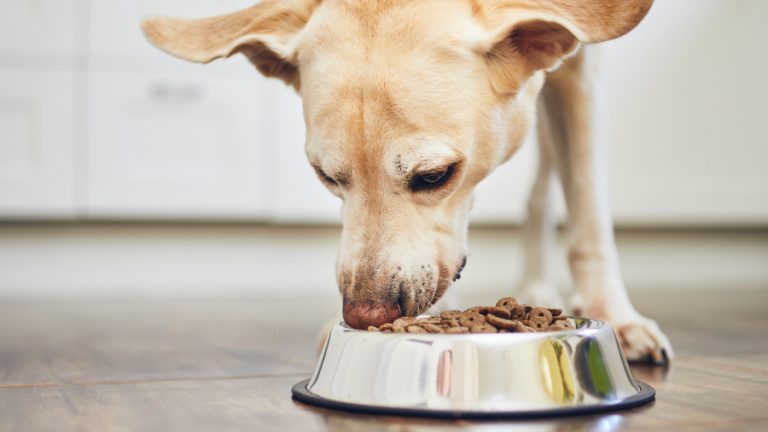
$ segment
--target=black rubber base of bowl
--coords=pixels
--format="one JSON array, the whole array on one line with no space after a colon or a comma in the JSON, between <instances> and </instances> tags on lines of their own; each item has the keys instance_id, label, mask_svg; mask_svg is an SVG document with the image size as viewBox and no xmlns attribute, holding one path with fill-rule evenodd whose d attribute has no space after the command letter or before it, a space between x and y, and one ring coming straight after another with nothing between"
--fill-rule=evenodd
<instances>
[{"instance_id":1,"label":"black rubber base of bowl","mask_svg":"<svg viewBox=\"0 0 768 432\"><path fill-rule=\"evenodd\" d=\"M635 395L619 401L604 405L597 405L526 411L492 411L439 410L429 409L402 408L374 406L336 401L321 397L313 394L307 390L308 378L295 384L292 388L293 398L304 403L331 409L378 415L405 416L456 419L492 419L496 418L517 419L546 418L572 416L614 411L632 408L646 404L655 399L655 390L648 384L637 381L640 391Z\"/></svg>"}]
</instances>

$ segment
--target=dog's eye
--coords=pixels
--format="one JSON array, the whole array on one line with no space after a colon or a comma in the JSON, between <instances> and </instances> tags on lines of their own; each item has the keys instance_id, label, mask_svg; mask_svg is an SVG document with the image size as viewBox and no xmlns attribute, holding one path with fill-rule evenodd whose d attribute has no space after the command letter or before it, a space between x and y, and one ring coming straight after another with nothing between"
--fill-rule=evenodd
<instances>
[{"instance_id":1,"label":"dog's eye","mask_svg":"<svg viewBox=\"0 0 768 432\"><path fill-rule=\"evenodd\" d=\"M418 174L411 179L410 184L410 189L415 192L438 189L447 183L450 179L455 170L455 164L452 164L444 169L426 172Z\"/></svg>"},{"instance_id":2,"label":"dog's eye","mask_svg":"<svg viewBox=\"0 0 768 432\"><path fill-rule=\"evenodd\" d=\"M318 175L321 179L324 182L332 186L338 186L340 183L333 178L327 175L325 172L318 168L315 168Z\"/></svg>"}]
</instances>

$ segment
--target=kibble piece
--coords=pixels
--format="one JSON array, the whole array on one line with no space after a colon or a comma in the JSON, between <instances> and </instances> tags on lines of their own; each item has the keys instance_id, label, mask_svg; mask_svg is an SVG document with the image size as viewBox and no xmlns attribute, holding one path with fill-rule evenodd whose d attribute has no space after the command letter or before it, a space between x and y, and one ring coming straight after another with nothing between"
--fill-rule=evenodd
<instances>
[{"instance_id":1,"label":"kibble piece","mask_svg":"<svg viewBox=\"0 0 768 432\"><path fill-rule=\"evenodd\" d=\"M407 327L406 330L409 333L427 333L428 331L421 326L419 325L412 324Z\"/></svg>"},{"instance_id":2,"label":"kibble piece","mask_svg":"<svg viewBox=\"0 0 768 432\"><path fill-rule=\"evenodd\" d=\"M521 320L526 318L526 313L525 308L521 305L517 305L519 306L516 306L510 311L511 315L511 319Z\"/></svg>"},{"instance_id":3,"label":"kibble piece","mask_svg":"<svg viewBox=\"0 0 768 432\"><path fill-rule=\"evenodd\" d=\"M446 310L448 311L444 311L440 314L440 318L444 320L458 319L459 317L462 313L462 311L456 310Z\"/></svg>"},{"instance_id":4,"label":"kibble piece","mask_svg":"<svg viewBox=\"0 0 768 432\"><path fill-rule=\"evenodd\" d=\"M486 317L476 312L464 312L461 316L459 320L460 324L463 326L471 328L478 325L485 324L486 322Z\"/></svg>"},{"instance_id":5,"label":"kibble piece","mask_svg":"<svg viewBox=\"0 0 768 432\"><path fill-rule=\"evenodd\" d=\"M546 329L549 327L549 323L546 323L540 320L532 321L534 320L525 320L527 321L522 321L523 325L527 326L535 330L541 330Z\"/></svg>"},{"instance_id":6,"label":"kibble piece","mask_svg":"<svg viewBox=\"0 0 768 432\"><path fill-rule=\"evenodd\" d=\"M519 326L519 321L515 320L511 320L493 315L488 315L486 318L488 323L495 326L495 327L507 329L515 329Z\"/></svg>"},{"instance_id":7,"label":"kibble piece","mask_svg":"<svg viewBox=\"0 0 768 432\"><path fill-rule=\"evenodd\" d=\"M561 315L563 311L559 308L547 308L553 317L555 317Z\"/></svg>"},{"instance_id":8,"label":"kibble piece","mask_svg":"<svg viewBox=\"0 0 768 432\"><path fill-rule=\"evenodd\" d=\"M470 332L470 328L462 326L457 326L459 327L450 327L445 330L445 333L452 334L457 334L468 333Z\"/></svg>"},{"instance_id":9,"label":"kibble piece","mask_svg":"<svg viewBox=\"0 0 768 432\"><path fill-rule=\"evenodd\" d=\"M500 307L511 311L516 305L517 307L517 300L513 297L506 297L501 299L496 303L496 307Z\"/></svg>"},{"instance_id":10,"label":"kibble piece","mask_svg":"<svg viewBox=\"0 0 768 432\"><path fill-rule=\"evenodd\" d=\"M434 324L427 324L421 327L423 328L423 329L430 333L443 333L446 331L441 326Z\"/></svg>"},{"instance_id":11,"label":"kibble piece","mask_svg":"<svg viewBox=\"0 0 768 432\"><path fill-rule=\"evenodd\" d=\"M382 331L391 331L392 329L392 323L386 323L379 326L379 329Z\"/></svg>"},{"instance_id":12,"label":"kibble piece","mask_svg":"<svg viewBox=\"0 0 768 432\"><path fill-rule=\"evenodd\" d=\"M458 320L460 316L455 319L443 320L440 324L448 327L459 327L461 326Z\"/></svg>"},{"instance_id":13,"label":"kibble piece","mask_svg":"<svg viewBox=\"0 0 768 432\"><path fill-rule=\"evenodd\" d=\"M556 330L563 330L567 329L572 328L569 320L555 320L547 329L551 331Z\"/></svg>"},{"instance_id":14,"label":"kibble piece","mask_svg":"<svg viewBox=\"0 0 768 432\"><path fill-rule=\"evenodd\" d=\"M392 323L392 327L393 331L398 332L405 332L406 327L414 322L410 319L407 319L411 317L402 317L397 319Z\"/></svg>"},{"instance_id":15,"label":"kibble piece","mask_svg":"<svg viewBox=\"0 0 768 432\"><path fill-rule=\"evenodd\" d=\"M380 331L378 327L374 326L369 326L367 330L370 331L376 332Z\"/></svg>"},{"instance_id":16,"label":"kibble piece","mask_svg":"<svg viewBox=\"0 0 768 432\"><path fill-rule=\"evenodd\" d=\"M477 306L468 309L463 312L466 313L478 313L485 316L492 307L488 306Z\"/></svg>"},{"instance_id":17,"label":"kibble piece","mask_svg":"<svg viewBox=\"0 0 768 432\"><path fill-rule=\"evenodd\" d=\"M507 319L511 318L511 313L509 310L502 307L492 307L487 310L486 316L491 316L491 315Z\"/></svg>"},{"instance_id":18,"label":"kibble piece","mask_svg":"<svg viewBox=\"0 0 768 432\"><path fill-rule=\"evenodd\" d=\"M495 327L489 324L485 323L483 324L477 325L472 327L470 331L472 332L470 333L497 333L498 331Z\"/></svg>"},{"instance_id":19,"label":"kibble piece","mask_svg":"<svg viewBox=\"0 0 768 432\"><path fill-rule=\"evenodd\" d=\"M537 330L524 324L525 323L521 323L519 327L516 330L521 333L527 333L536 332Z\"/></svg>"},{"instance_id":20,"label":"kibble piece","mask_svg":"<svg viewBox=\"0 0 768 432\"><path fill-rule=\"evenodd\" d=\"M570 329L576 328L574 326L574 325L571 320L567 319L562 321L559 321L563 323L563 327Z\"/></svg>"},{"instance_id":21,"label":"kibble piece","mask_svg":"<svg viewBox=\"0 0 768 432\"><path fill-rule=\"evenodd\" d=\"M533 308L530 314L530 320L533 322L539 322L548 326L552 320L552 314L547 308Z\"/></svg>"}]
</instances>

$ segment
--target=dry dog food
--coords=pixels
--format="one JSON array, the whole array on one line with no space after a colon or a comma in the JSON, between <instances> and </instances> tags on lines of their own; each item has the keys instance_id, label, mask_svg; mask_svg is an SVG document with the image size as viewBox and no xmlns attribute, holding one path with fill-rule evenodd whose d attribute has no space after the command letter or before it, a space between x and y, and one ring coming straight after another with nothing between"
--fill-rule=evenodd
<instances>
[{"instance_id":1,"label":"dry dog food","mask_svg":"<svg viewBox=\"0 0 768 432\"><path fill-rule=\"evenodd\" d=\"M542 331L555 331L573 328L571 321L563 314L561 309L553 308L534 307L518 303L514 297L506 297L499 300L495 306L479 306L470 308L464 311L452 310L442 312L439 317L425 317L421 318L407 317L398 318L394 322L384 324L378 327L372 326L367 329L370 331L375 331L401 333L448 333L452 334L469 333L500 333L517 332L522 333Z\"/></svg>"}]
</instances>

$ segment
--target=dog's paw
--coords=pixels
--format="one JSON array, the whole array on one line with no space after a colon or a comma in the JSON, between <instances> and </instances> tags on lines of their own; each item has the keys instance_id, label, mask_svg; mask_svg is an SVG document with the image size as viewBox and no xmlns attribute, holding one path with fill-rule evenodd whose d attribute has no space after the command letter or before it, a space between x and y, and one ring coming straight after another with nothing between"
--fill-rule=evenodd
<instances>
[{"instance_id":1,"label":"dog's paw","mask_svg":"<svg viewBox=\"0 0 768 432\"><path fill-rule=\"evenodd\" d=\"M631 362L650 362L661 365L669 363L674 357L671 345L668 339L661 331L655 321L634 313L628 317L608 320L614 328L618 337L627 360Z\"/></svg>"},{"instance_id":2,"label":"dog's paw","mask_svg":"<svg viewBox=\"0 0 768 432\"><path fill-rule=\"evenodd\" d=\"M524 283L518 293L520 300L532 305L556 308L563 308L565 303L563 298L557 286L548 282L540 281L531 281Z\"/></svg>"}]
</instances>

